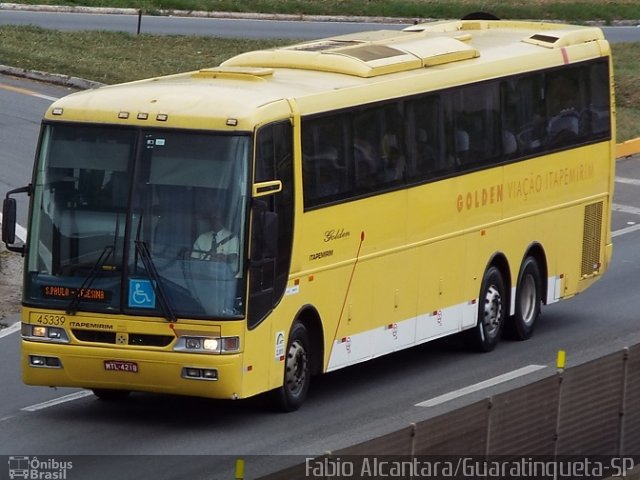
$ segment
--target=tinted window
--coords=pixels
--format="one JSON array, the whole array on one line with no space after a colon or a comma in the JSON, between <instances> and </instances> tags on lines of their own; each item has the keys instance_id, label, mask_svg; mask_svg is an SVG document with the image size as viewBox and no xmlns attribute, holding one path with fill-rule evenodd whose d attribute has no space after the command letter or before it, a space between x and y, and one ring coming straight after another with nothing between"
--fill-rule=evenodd
<instances>
[{"instance_id":1,"label":"tinted window","mask_svg":"<svg viewBox=\"0 0 640 480\"><path fill-rule=\"evenodd\" d=\"M611 130L609 76L608 61L601 60L457 87L426 95L373 105L361 106L331 114L303 119L303 176L305 208L311 208L346 199L384 192L413 183L432 180L479 169L609 138Z\"/></svg>"}]
</instances>

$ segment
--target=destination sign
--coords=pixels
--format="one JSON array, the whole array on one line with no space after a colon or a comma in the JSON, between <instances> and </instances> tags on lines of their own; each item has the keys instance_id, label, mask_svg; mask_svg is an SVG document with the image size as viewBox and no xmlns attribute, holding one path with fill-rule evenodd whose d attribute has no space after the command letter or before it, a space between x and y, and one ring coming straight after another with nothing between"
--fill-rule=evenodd
<instances>
[{"instance_id":1,"label":"destination sign","mask_svg":"<svg viewBox=\"0 0 640 480\"><path fill-rule=\"evenodd\" d=\"M112 297L112 293L103 289L89 288L82 288L80 289L72 287L47 285L41 287L41 292L42 296L49 298L68 299L72 299L77 297L81 300L99 302L106 302L110 301Z\"/></svg>"}]
</instances>

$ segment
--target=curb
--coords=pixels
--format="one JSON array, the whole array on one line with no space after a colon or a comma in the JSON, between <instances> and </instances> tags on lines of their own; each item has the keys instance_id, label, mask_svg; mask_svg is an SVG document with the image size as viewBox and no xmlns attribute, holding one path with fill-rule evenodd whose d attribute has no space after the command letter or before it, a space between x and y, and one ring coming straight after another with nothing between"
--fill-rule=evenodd
<instances>
[{"instance_id":1,"label":"curb","mask_svg":"<svg viewBox=\"0 0 640 480\"><path fill-rule=\"evenodd\" d=\"M52 84L55 85L75 88L83 90L91 89L106 86L106 84L67 75L51 73L2 65L0 63L0 73L9 75Z\"/></svg>"}]
</instances>

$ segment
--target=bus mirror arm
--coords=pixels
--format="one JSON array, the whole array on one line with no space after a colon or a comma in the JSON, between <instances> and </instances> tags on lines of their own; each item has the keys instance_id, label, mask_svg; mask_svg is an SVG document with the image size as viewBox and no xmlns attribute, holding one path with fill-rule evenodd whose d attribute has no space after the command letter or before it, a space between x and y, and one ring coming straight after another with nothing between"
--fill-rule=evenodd
<instances>
[{"instance_id":1,"label":"bus mirror arm","mask_svg":"<svg viewBox=\"0 0 640 480\"><path fill-rule=\"evenodd\" d=\"M2 217L2 240L5 244L7 249L10 251L21 253L23 256L25 252L25 245L15 246L16 238L17 210L17 204L15 199L11 197L11 195L21 193L30 193L31 189L31 185L8 191L3 202Z\"/></svg>"}]
</instances>

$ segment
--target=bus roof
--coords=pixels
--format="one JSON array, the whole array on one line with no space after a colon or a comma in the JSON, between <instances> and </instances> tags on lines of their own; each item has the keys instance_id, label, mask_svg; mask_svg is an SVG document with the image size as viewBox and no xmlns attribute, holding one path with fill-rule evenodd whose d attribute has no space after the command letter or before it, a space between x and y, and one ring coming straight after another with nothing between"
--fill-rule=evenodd
<instances>
[{"instance_id":1,"label":"bus roof","mask_svg":"<svg viewBox=\"0 0 640 480\"><path fill-rule=\"evenodd\" d=\"M477 81L601 56L610 52L600 28L536 22L475 20L418 24L401 30L381 30L349 34L266 50L243 53L224 62L220 66L197 71L121 84L73 94L54 103L46 114L46 119L150 126L252 131L255 125L290 115L289 99L297 101L302 113L311 113L341 106L395 97L472 81Z\"/></svg>"}]
</instances>

